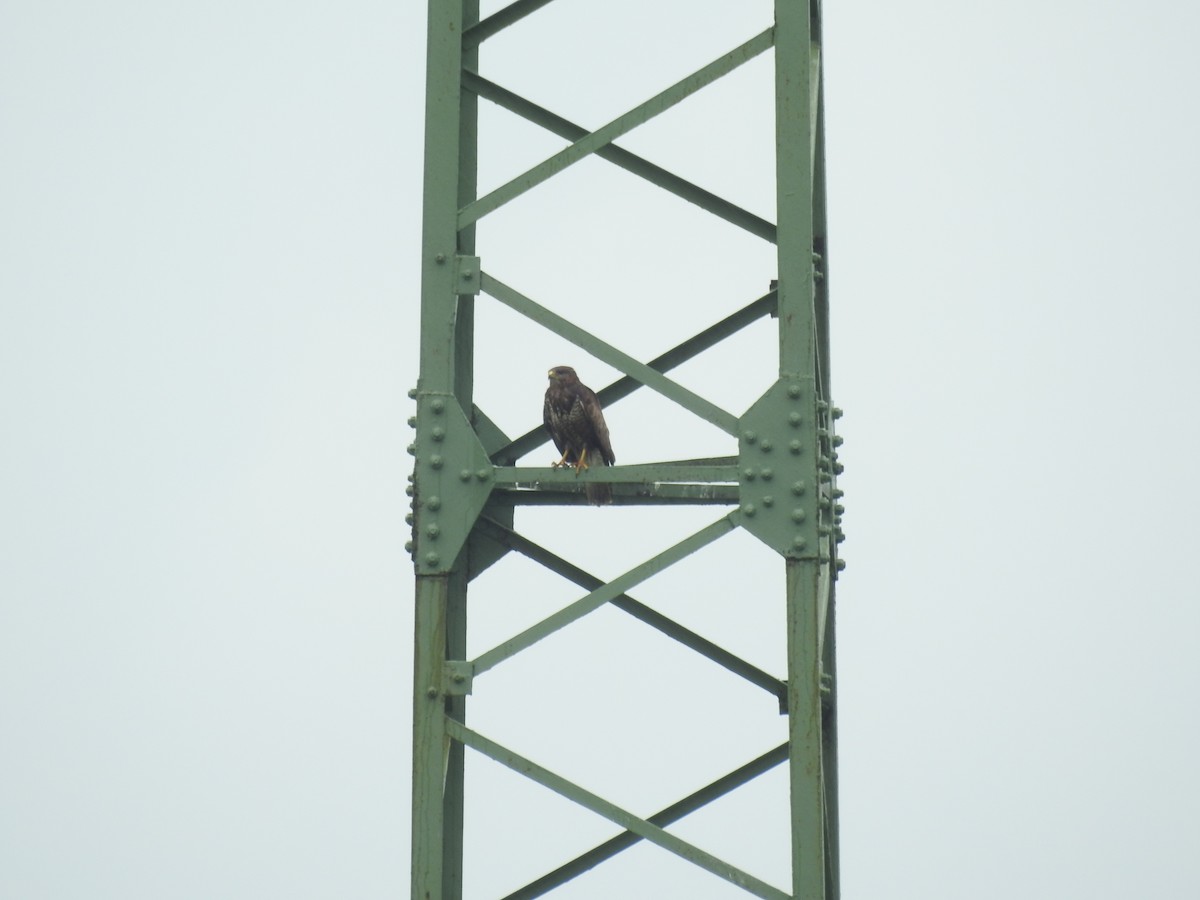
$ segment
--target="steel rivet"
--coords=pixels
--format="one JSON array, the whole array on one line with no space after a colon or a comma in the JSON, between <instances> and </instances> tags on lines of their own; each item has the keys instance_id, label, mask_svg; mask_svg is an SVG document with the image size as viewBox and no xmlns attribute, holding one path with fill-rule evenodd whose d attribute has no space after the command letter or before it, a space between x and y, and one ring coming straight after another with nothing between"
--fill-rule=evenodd
<instances>
[{"instance_id":1,"label":"steel rivet","mask_svg":"<svg viewBox=\"0 0 1200 900\"><path fill-rule=\"evenodd\" d=\"M487 481L491 474L491 472L489 469L481 468L475 473L478 480L483 481Z\"/></svg>"},{"instance_id":2,"label":"steel rivet","mask_svg":"<svg viewBox=\"0 0 1200 900\"><path fill-rule=\"evenodd\" d=\"M844 472L844 465L840 463L836 463L833 468L834 473L839 475Z\"/></svg>"},{"instance_id":3,"label":"steel rivet","mask_svg":"<svg viewBox=\"0 0 1200 900\"><path fill-rule=\"evenodd\" d=\"M832 444L836 447L841 446L844 442L844 438L840 435L834 435L832 438Z\"/></svg>"},{"instance_id":4,"label":"steel rivet","mask_svg":"<svg viewBox=\"0 0 1200 900\"><path fill-rule=\"evenodd\" d=\"M755 443L757 439L757 434L753 431L747 431L743 433L743 438L747 444L751 444Z\"/></svg>"},{"instance_id":5,"label":"steel rivet","mask_svg":"<svg viewBox=\"0 0 1200 900\"><path fill-rule=\"evenodd\" d=\"M754 516L756 512L756 506L752 503L746 503L740 508L745 516L750 517Z\"/></svg>"},{"instance_id":6,"label":"steel rivet","mask_svg":"<svg viewBox=\"0 0 1200 900\"><path fill-rule=\"evenodd\" d=\"M426 696L431 699L436 699L438 696L438 690L433 687L428 687L426 690Z\"/></svg>"},{"instance_id":7,"label":"steel rivet","mask_svg":"<svg viewBox=\"0 0 1200 900\"><path fill-rule=\"evenodd\" d=\"M800 523L806 520L806 511L802 508L795 508L792 512L791 517L794 522Z\"/></svg>"},{"instance_id":8,"label":"steel rivet","mask_svg":"<svg viewBox=\"0 0 1200 900\"><path fill-rule=\"evenodd\" d=\"M444 460L442 456L438 455L435 455L430 458L430 464L433 469L437 470L442 468L444 464Z\"/></svg>"},{"instance_id":9,"label":"steel rivet","mask_svg":"<svg viewBox=\"0 0 1200 900\"><path fill-rule=\"evenodd\" d=\"M742 474L744 479L748 481L753 481L756 477L756 470L752 468L745 468Z\"/></svg>"},{"instance_id":10,"label":"steel rivet","mask_svg":"<svg viewBox=\"0 0 1200 900\"><path fill-rule=\"evenodd\" d=\"M763 439L760 443L760 448L762 452L770 452L773 448L772 442L767 439Z\"/></svg>"},{"instance_id":11,"label":"steel rivet","mask_svg":"<svg viewBox=\"0 0 1200 900\"><path fill-rule=\"evenodd\" d=\"M447 256L443 253L438 253L435 257L435 261L440 264L443 264L446 260Z\"/></svg>"},{"instance_id":12,"label":"steel rivet","mask_svg":"<svg viewBox=\"0 0 1200 900\"><path fill-rule=\"evenodd\" d=\"M425 557L425 561L428 566L434 567L438 565L440 561L439 555L435 552L428 552Z\"/></svg>"},{"instance_id":13,"label":"steel rivet","mask_svg":"<svg viewBox=\"0 0 1200 900\"><path fill-rule=\"evenodd\" d=\"M457 684L465 683L466 679L465 675L461 673L456 673L453 677L453 681Z\"/></svg>"},{"instance_id":14,"label":"steel rivet","mask_svg":"<svg viewBox=\"0 0 1200 900\"><path fill-rule=\"evenodd\" d=\"M470 280L473 278L474 274L473 270L466 269L461 271L461 277L465 280Z\"/></svg>"},{"instance_id":15,"label":"steel rivet","mask_svg":"<svg viewBox=\"0 0 1200 900\"><path fill-rule=\"evenodd\" d=\"M796 535L792 542L794 549L801 550L806 547L807 541L803 535Z\"/></svg>"},{"instance_id":16,"label":"steel rivet","mask_svg":"<svg viewBox=\"0 0 1200 900\"><path fill-rule=\"evenodd\" d=\"M410 485L406 487L406 495L411 497L414 496L414 486Z\"/></svg>"},{"instance_id":17,"label":"steel rivet","mask_svg":"<svg viewBox=\"0 0 1200 900\"><path fill-rule=\"evenodd\" d=\"M417 424L417 418L414 416L408 418L407 423L410 427L415 428Z\"/></svg>"},{"instance_id":18,"label":"steel rivet","mask_svg":"<svg viewBox=\"0 0 1200 900\"><path fill-rule=\"evenodd\" d=\"M460 471L459 476L460 480L465 482L470 480L471 476L471 472L465 469Z\"/></svg>"},{"instance_id":19,"label":"steel rivet","mask_svg":"<svg viewBox=\"0 0 1200 900\"><path fill-rule=\"evenodd\" d=\"M789 414L788 419L789 424L793 427L797 427L803 422L803 418L799 412L794 411Z\"/></svg>"},{"instance_id":20,"label":"steel rivet","mask_svg":"<svg viewBox=\"0 0 1200 900\"><path fill-rule=\"evenodd\" d=\"M439 510L442 504L439 496L432 496L425 502L428 509L435 511Z\"/></svg>"},{"instance_id":21,"label":"steel rivet","mask_svg":"<svg viewBox=\"0 0 1200 900\"><path fill-rule=\"evenodd\" d=\"M768 481L772 480L773 476L773 470L768 467L761 470L761 477L764 481Z\"/></svg>"},{"instance_id":22,"label":"steel rivet","mask_svg":"<svg viewBox=\"0 0 1200 900\"><path fill-rule=\"evenodd\" d=\"M415 443L411 443L406 447L406 451L411 455L415 456L417 452L417 446Z\"/></svg>"},{"instance_id":23,"label":"steel rivet","mask_svg":"<svg viewBox=\"0 0 1200 900\"><path fill-rule=\"evenodd\" d=\"M441 427L436 427L431 430L431 435L434 441L439 442L443 441L446 435L445 429Z\"/></svg>"},{"instance_id":24,"label":"steel rivet","mask_svg":"<svg viewBox=\"0 0 1200 900\"><path fill-rule=\"evenodd\" d=\"M767 495L762 498L762 502L765 507L772 507L774 504L774 497L771 495Z\"/></svg>"},{"instance_id":25,"label":"steel rivet","mask_svg":"<svg viewBox=\"0 0 1200 900\"><path fill-rule=\"evenodd\" d=\"M406 541L404 547L405 551L411 554L413 552L414 546L413 542L411 541Z\"/></svg>"},{"instance_id":26,"label":"steel rivet","mask_svg":"<svg viewBox=\"0 0 1200 900\"><path fill-rule=\"evenodd\" d=\"M794 455L799 455L803 449L803 444L798 440L792 440L789 445L790 452Z\"/></svg>"},{"instance_id":27,"label":"steel rivet","mask_svg":"<svg viewBox=\"0 0 1200 900\"><path fill-rule=\"evenodd\" d=\"M407 525L412 525L414 521L414 517L412 513L405 514L405 521Z\"/></svg>"},{"instance_id":28,"label":"steel rivet","mask_svg":"<svg viewBox=\"0 0 1200 900\"><path fill-rule=\"evenodd\" d=\"M836 559L836 568L838 572L843 571L846 567L845 561L841 559Z\"/></svg>"},{"instance_id":29,"label":"steel rivet","mask_svg":"<svg viewBox=\"0 0 1200 900\"><path fill-rule=\"evenodd\" d=\"M840 419L843 415L843 410L834 406L831 411L832 417L835 419Z\"/></svg>"},{"instance_id":30,"label":"steel rivet","mask_svg":"<svg viewBox=\"0 0 1200 900\"><path fill-rule=\"evenodd\" d=\"M407 395L411 399L416 399L418 394L418 389L415 387L408 390Z\"/></svg>"},{"instance_id":31,"label":"steel rivet","mask_svg":"<svg viewBox=\"0 0 1200 900\"><path fill-rule=\"evenodd\" d=\"M800 386L796 384L791 384L787 390L788 396L793 399L799 398L801 396L802 390Z\"/></svg>"},{"instance_id":32,"label":"steel rivet","mask_svg":"<svg viewBox=\"0 0 1200 900\"><path fill-rule=\"evenodd\" d=\"M440 415L445 409L445 402L440 398L435 398L430 405L433 412Z\"/></svg>"},{"instance_id":33,"label":"steel rivet","mask_svg":"<svg viewBox=\"0 0 1200 900\"><path fill-rule=\"evenodd\" d=\"M840 516L845 512L844 504L836 503L833 508L835 513Z\"/></svg>"},{"instance_id":34,"label":"steel rivet","mask_svg":"<svg viewBox=\"0 0 1200 900\"><path fill-rule=\"evenodd\" d=\"M806 487L805 482L801 481L795 481L792 486L792 493L797 496L801 496L805 493Z\"/></svg>"},{"instance_id":35,"label":"steel rivet","mask_svg":"<svg viewBox=\"0 0 1200 900\"><path fill-rule=\"evenodd\" d=\"M436 540L440 535L440 527L436 524L430 524L426 529L426 533L429 538Z\"/></svg>"}]
</instances>

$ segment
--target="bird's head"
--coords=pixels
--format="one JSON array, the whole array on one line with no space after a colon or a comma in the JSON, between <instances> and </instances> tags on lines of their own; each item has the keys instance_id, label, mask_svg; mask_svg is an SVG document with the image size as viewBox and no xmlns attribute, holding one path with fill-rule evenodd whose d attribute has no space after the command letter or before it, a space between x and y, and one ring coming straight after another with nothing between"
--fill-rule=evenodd
<instances>
[{"instance_id":1,"label":"bird's head","mask_svg":"<svg viewBox=\"0 0 1200 900\"><path fill-rule=\"evenodd\" d=\"M553 382L570 383L578 380L574 369L568 366L556 366L548 371L548 379Z\"/></svg>"}]
</instances>

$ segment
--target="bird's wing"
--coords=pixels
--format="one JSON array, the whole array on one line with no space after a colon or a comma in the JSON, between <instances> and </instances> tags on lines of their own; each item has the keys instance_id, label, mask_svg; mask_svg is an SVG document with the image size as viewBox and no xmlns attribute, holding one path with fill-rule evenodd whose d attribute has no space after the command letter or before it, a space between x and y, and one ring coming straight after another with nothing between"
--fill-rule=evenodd
<instances>
[{"instance_id":1,"label":"bird's wing","mask_svg":"<svg viewBox=\"0 0 1200 900\"><path fill-rule=\"evenodd\" d=\"M565 452L565 443L560 429L556 426L555 417L552 412L552 406L551 393L548 389L544 400L543 411L543 422L547 431L550 435L556 447L560 453Z\"/></svg>"},{"instance_id":2,"label":"bird's wing","mask_svg":"<svg viewBox=\"0 0 1200 900\"><path fill-rule=\"evenodd\" d=\"M611 465L615 463L615 456L612 450L609 433L598 398L594 392L585 388L579 398L587 420L596 437L596 442L601 450L605 463Z\"/></svg>"}]
</instances>

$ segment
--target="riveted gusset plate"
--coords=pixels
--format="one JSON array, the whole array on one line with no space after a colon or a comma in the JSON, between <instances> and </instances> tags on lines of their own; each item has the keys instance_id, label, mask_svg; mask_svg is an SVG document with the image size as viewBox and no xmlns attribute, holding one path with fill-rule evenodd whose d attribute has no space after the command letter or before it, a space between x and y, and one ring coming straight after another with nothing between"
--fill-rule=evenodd
<instances>
[{"instance_id":1,"label":"riveted gusset plate","mask_svg":"<svg viewBox=\"0 0 1200 900\"><path fill-rule=\"evenodd\" d=\"M811 378L780 378L741 418L739 430L739 475L741 506L738 521L751 533L782 555L796 559L812 559L821 556L821 487L818 479L820 452L815 384Z\"/></svg>"},{"instance_id":2,"label":"riveted gusset plate","mask_svg":"<svg viewBox=\"0 0 1200 900\"><path fill-rule=\"evenodd\" d=\"M483 446L456 398L450 394L419 392L416 442L409 448L416 458L413 501L413 556L418 575L441 574L449 571L459 554L492 489L494 482L492 465Z\"/></svg>"}]
</instances>

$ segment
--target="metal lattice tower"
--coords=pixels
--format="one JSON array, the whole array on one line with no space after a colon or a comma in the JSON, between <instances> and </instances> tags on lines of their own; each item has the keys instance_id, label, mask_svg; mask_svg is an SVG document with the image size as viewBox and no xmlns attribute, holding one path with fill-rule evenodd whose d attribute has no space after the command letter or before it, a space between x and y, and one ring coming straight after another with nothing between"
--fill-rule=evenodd
<instances>
[{"instance_id":1,"label":"metal lattice tower","mask_svg":"<svg viewBox=\"0 0 1200 900\"><path fill-rule=\"evenodd\" d=\"M481 753L614 823L615 837L508 896L537 897L640 841L649 841L762 898L836 898L838 887L834 594L841 515L837 451L829 378L823 135L820 80L820 8L818 0L774 0L774 18L761 33L599 129L588 130L490 81L479 70L478 46L552 0L519 0L480 22L478 0L429 0L420 364L416 401L411 551L416 571L413 778L412 897L451 900L462 897L465 753ZM487 671L609 603L776 697L788 719L787 742L648 817L634 815L470 728L466 699ZM777 277L750 305L734 305L715 326L697 322L693 337L648 363L635 359L489 274L487 248L476 248L475 222L592 154L777 247ZM605 409L638 389L649 388L719 428L729 439L727 456L591 469L585 477L612 482L616 505L716 504L722 516L680 542L607 583L536 544L515 528L514 507L532 503L557 506L563 516L580 513L581 483L570 471L515 466L516 459L549 441L539 422L514 440L494 424L474 400L475 303L499 303L568 340L625 375L598 392ZM775 53L776 222L769 222L621 148L614 141L676 103L770 49ZM740 527L777 552L786 570L786 609L787 673L779 679L634 600L627 593L644 580ZM787 893L681 839L668 826L776 766L785 765L789 784L792 883ZM507 553L522 554L582 588L584 596L475 659L467 658L467 598L472 579ZM664 374L754 322L771 316L778 325L779 375L742 416L730 414ZM570 142L566 148L481 198L476 191L478 98L494 103Z\"/></svg>"}]
</instances>

